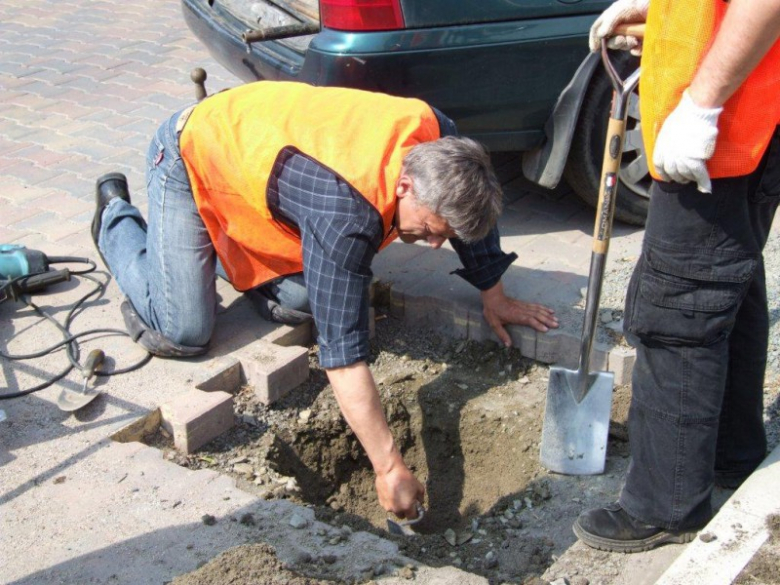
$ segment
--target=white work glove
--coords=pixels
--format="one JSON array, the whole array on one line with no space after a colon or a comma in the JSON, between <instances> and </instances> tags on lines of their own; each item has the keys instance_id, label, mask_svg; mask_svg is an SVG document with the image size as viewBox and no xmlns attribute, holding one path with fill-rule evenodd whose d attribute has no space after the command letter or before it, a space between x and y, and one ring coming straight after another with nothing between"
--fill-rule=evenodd
<instances>
[{"instance_id":1,"label":"white work glove","mask_svg":"<svg viewBox=\"0 0 780 585\"><path fill-rule=\"evenodd\" d=\"M600 50L602 40L608 37L607 45L609 49L630 50L633 55L638 56L642 53L641 39L633 36L616 35L612 36L614 29L621 24L642 23L646 21L650 0L618 0L605 10L594 23L590 30L589 44L591 51L596 52Z\"/></svg>"},{"instance_id":2,"label":"white work glove","mask_svg":"<svg viewBox=\"0 0 780 585\"><path fill-rule=\"evenodd\" d=\"M723 108L702 108L695 104L686 90L677 106L666 119L656 140L653 155L653 163L658 174L664 181L682 183L695 181L700 192L711 193L711 184L706 163L714 154L718 132L717 123Z\"/></svg>"}]
</instances>

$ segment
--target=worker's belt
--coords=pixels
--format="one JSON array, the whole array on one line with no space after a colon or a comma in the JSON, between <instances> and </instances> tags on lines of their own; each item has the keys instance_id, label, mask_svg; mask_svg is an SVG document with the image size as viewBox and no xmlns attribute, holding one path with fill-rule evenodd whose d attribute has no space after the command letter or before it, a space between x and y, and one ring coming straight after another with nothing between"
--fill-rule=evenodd
<instances>
[{"instance_id":1,"label":"worker's belt","mask_svg":"<svg viewBox=\"0 0 780 585\"><path fill-rule=\"evenodd\" d=\"M175 128L176 134L180 135L184 128L190 116L194 110L197 104L193 104L187 108L182 111L176 123Z\"/></svg>"}]
</instances>

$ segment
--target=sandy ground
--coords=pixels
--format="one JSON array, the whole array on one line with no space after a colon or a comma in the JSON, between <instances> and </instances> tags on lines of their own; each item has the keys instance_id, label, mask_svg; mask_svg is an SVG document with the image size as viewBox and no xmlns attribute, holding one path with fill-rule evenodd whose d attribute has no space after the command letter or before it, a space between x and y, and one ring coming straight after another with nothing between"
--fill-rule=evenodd
<instances>
[{"instance_id":1,"label":"sandy ground","mask_svg":"<svg viewBox=\"0 0 780 585\"><path fill-rule=\"evenodd\" d=\"M165 451L165 457L191 468L213 468L235 477L242 488L266 498L287 498L313 507L317 518L343 530L367 530L398 542L401 554L429 566L453 566L484 577L491 583L544 583L565 577L571 583L618 583L625 556L599 552L577 543L570 526L581 511L616 499L629 457L625 423L630 395L628 387L616 387L606 474L592 477L569 477L551 474L540 466L538 455L548 368L490 342L457 341L430 331L406 331L392 318L379 319L371 364L393 432L406 460L427 488L427 513L414 538L391 536L386 529L386 515L377 504L370 467L363 451L341 417L323 371L317 367L315 348L311 352L311 379L270 409L258 403L248 388L238 396L236 410L240 422L233 431L186 458L171 449L169 438L159 434L148 440ZM192 574L177 578L176 585L211 583L305 583L304 577L330 582L327 559L305 557L283 568L277 565L269 548L243 547L226 552ZM389 574L415 576L411 566L365 566L361 583Z\"/></svg>"}]
</instances>

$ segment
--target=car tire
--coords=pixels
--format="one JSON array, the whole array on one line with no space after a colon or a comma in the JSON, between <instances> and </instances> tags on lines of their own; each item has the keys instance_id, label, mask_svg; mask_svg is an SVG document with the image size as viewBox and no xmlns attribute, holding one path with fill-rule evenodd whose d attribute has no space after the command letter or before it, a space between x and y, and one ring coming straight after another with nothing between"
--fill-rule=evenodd
<instances>
[{"instance_id":1,"label":"car tire","mask_svg":"<svg viewBox=\"0 0 780 585\"><path fill-rule=\"evenodd\" d=\"M573 190L580 198L593 207L597 206L602 163L613 90L611 82L603 69L598 69L590 83L581 108L564 173L565 178ZM639 96L635 90L629 101L627 126L619 175L619 186L615 206L615 219L632 225L643 226L647 216L651 180L648 170L644 146L641 136L641 123L639 111ZM636 62L632 63L624 59L622 69L636 67Z\"/></svg>"}]
</instances>

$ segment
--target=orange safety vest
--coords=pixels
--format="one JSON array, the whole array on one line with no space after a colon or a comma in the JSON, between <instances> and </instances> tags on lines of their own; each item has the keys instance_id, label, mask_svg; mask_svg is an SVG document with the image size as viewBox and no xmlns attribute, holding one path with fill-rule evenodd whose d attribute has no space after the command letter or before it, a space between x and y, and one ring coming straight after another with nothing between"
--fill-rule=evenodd
<instances>
[{"instance_id":1,"label":"orange safety vest","mask_svg":"<svg viewBox=\"0 0 780 585\"><path fill-rule=\"evenodd\" d=\"M641 63L640 94L640 108L643 134L648 160L652 162L654 144L664 122L680 101L684 90L689 86L721 23L728 7L724 0L654 0L650 3ZM780 120L780 42L777 42L741 86L725 104L718 123L719 131L714 155L707 164L711 179L747 175L756 169ZM659 179L653 165L649 164L653 177Z\"/></svg>"},{"instance_id":2,"label":"orange safety vest","mask_svg":"<svg viewBox=\"0 0 780 585\"><path fill-rule=\"evenodd\" d=\"M345 180L377 210L382 218L385 236L382 248L395 238L392 228L396 206L395 190L405 154L416 144L440 138L438 121L432 109L422 101L351 89L314 87L302 83L261 81L213 95L196 106L180 135L180 147L198 209L219 257L232 284L243 291L285 275L300 273L303 269L300 232L272 217L267 200L269 178L280 170L279 155L287 147L292 147L326 167Z\"/></svg>"}]
</instances>

